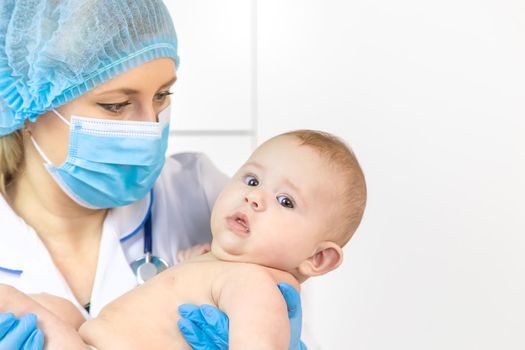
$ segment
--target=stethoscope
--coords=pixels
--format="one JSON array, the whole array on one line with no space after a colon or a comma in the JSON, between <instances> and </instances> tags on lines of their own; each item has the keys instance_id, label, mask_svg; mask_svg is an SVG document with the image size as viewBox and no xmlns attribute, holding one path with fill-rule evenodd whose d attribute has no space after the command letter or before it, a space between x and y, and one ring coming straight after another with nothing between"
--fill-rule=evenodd
<instances>
[{"instance_id":1,"label":"stethoscope","mask_svg":"<svg viewBox=\"0 0 525 350\"><path fill-rule=\"evenodd\" d=\"M164 270L169 267L169 264L163 259L152 254L152 245L153 241L152 234L152 205L150 204L149 210L147 216L144 226L144 252L145 256L137 259L130 264L139 284L142 284L149 279L157 275ZM153 189L151 192L151 203L153 202Z\"/></svg>"}]
</instances>

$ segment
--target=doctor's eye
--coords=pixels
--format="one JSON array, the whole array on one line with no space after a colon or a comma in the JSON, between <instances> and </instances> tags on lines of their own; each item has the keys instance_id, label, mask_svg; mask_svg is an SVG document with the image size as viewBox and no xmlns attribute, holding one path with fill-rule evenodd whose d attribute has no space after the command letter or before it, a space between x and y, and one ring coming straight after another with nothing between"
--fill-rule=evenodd
<instances>
[{"instance_id":1,"label":"doctor's eye","mask_svg":"<svg viewBox=\"0 0 525 350\"><path fill-rule=\"evenodd\" d=\"M107 111L117 114L121 112L124 108L125 107L131 104L131 102L127 101L126 102L118 103L113 103L109 104L103 103L96 103L100 106Z\"/></svg>"},{"instance_id":2,"label":"doctor's eye","mask_svg":"<svg viewBox=\"0 0 525 350\"><path fill-rule=\"evenodd\" d=\"M293 209L295 206L294 200L284 195L280 195L276 197L276 198L280 205L286 208Z\"/></svg>"},{"instance_id":3,"label":"doctor's eye","mask_svg":"<svg viewBox=\"0 0 525 350\"><path fill-rule=\"evenodd\" d=\"M157 93L154 97L154 101L156 102L163 103L166 99L168 96L173 94L173 92L167 91Z\"/></svg>"},{"instance_id":4,"label":"doctor's eye","mask_svg":"<svg viewBox=\"0 0 525 350\"><path fill-rule=\"evenodd\" d=\"M244 178L244 183L249 186L258 186L259 184L259 182L257 178L251 175L246 175Z\"/></svg>"}]
</instances>

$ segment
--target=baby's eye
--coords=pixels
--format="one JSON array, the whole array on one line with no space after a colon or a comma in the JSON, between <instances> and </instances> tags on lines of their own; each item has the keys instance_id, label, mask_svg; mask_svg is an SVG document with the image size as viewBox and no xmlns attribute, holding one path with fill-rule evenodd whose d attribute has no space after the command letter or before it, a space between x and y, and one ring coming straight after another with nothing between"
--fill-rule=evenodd
<instances>
[{"instance_id":1,"label":"baby's eye","mask_svg":"<svg viewBox=\"0 0 525 350\"><path fill-rule=\"evenodd\" d=\"M292 209L296 206L295 205L292 199L284 195L280 195L276 197L277 200L281 206Z\"/></svg>"},{"instance_id":2,"label":"baby's eye","mask_svg":"<svg viewBox=\"0 0 525 350\"><path fill-rule=\"evenodd\" d=\"M166 97L173 94L172 92L168 91L158 92L154 97L154 99L156 102L163 103L166 99Z\"/></svg>"},{"instance_id":3,"label":"baby's eye","mask_svg":"<svg viewBox=\"0 0 525 350\"><path fill-rule=\"evenodd\" d=\"M118 103L113 103L109 104L103 103L98 103L99 106L110 112L117 114L121 112L122 112L123 108L131 104L131 102L127 101L126 102Z\"/></svg>"},{"instance_id":4,"label":"baby's eye","mask_svg":"<svg viewBox=\"0 0 525 350\"><path fill-rule=\"evenodd\" d=\"M248 185L249 186L258 186L259 184L259 182L257 178L251 175L246 175L244 178L244 183Z\"/></svg>"}]
</instances>

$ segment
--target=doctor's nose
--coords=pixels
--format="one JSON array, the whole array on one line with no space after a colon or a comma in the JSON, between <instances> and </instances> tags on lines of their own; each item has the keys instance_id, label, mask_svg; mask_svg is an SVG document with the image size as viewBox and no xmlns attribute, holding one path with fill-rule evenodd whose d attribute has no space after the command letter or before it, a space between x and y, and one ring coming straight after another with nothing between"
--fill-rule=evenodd
<instances>
[{"instance_id":1,"label":"doctor's nose","mask_svg":"<svg viewBox=\"0 0 525 350\"><path fill-rule=\"evenodd\" d=\"M257 211L261 211L265 209L265 201L263 197L263 195L260 190L253 190L246 194L244 199L245 203L247 203L251 206L253 210Z\"/></svg>"},{"instance_id":2,"label":"doctor's nose","mask_svg":"<svg viewBox=\"0 0 525 350\"><path fill-rule=\"evenodd\" d=\"M163 111L153 106L146 106L148 107L143 107L141 110L141 114L138 119L139 121L152 122L159 122L159 114Z\"/></svg>"}]
</instances>

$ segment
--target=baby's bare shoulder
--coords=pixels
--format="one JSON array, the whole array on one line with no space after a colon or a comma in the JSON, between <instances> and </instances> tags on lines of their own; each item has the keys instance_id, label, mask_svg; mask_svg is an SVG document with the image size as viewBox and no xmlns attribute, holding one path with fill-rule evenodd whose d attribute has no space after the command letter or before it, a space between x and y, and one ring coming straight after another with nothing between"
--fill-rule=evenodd
<instances>
[{"instance_id":1,"label":"baby's bare shoulder","mask_svg":"<svg viewBox=\"0 0 525 350\"><path fill-rule=\"evenodd\" d=\"M299 284L290 273L254 264L245 264L237 263L229 269L229 271L222 276L214 286L214 293L217 306L229 316L231 323L244 326L246 321L257 319L260 324L272 323L277 324L282 321L287 321L287 307L282 295L277 285L278 282L286 282L298 289Z\"/></svg>"},{"instance_id":2,"label":"baby's bare shoulder","mask_svg":"<svg viewBox=\"0 0 525 350\"><path fill-rule=\"evenodd\" d=\"M214 280L218 281L226 279L246 277L262 279L271 278L272 274L268 268L258 265L246 263L219 261L221 260L207 261L190 260L179 264L163 272L163 275L181 276L186 275L191 276L191 278L200 280L205 279L209 281Z\"/></svg>"},{"instance_id":3,"label":"baby's bare shoulder","mask_svg":"<svg viewBox=\"0 0 525 350\"><path fill-rule=\"evenodd\" d=\"M288 272L271 268L257 264L233 262L223 262L220 271L217 275L217 282L222 285L226 284L245 285L251 284L260 287L263 285L274 285L279 282L287 282L299 290L299 284L293 275Z\"/></svg>"},{"instance_id":4,"label":"baby's bare shoulder","mask_svg":"<svg viewBox=\"0 0 525 350\"><path fill-rule=\"evenodd\" d=\"M198 286L194 288L202 288L206 285L211 287L213 301L217 299L226 285L230 287L255 289L260 288L276 289L276 284L280 282L285 282L290 284L298 290L300 289L300 285L294 276L288 272L271 268L256 264L239 262L230 262L218 260L191 260L177 265L170 271L174 279L184 278L187 284Z\"/></svg>"},{"instance_id":5,"label":"baby's bare shoulder","mask_svg":"<svg viewBox=\"0 0 525 350\"><path fill-rule=\"evenodd\" d=\"M237 278L242 277L252 279L265 279L272 278L272 275L269 269L263 266L255 264L234 262L224 263L223 268L225 275L231 278Z\"/></svg>"}]
</instances>

